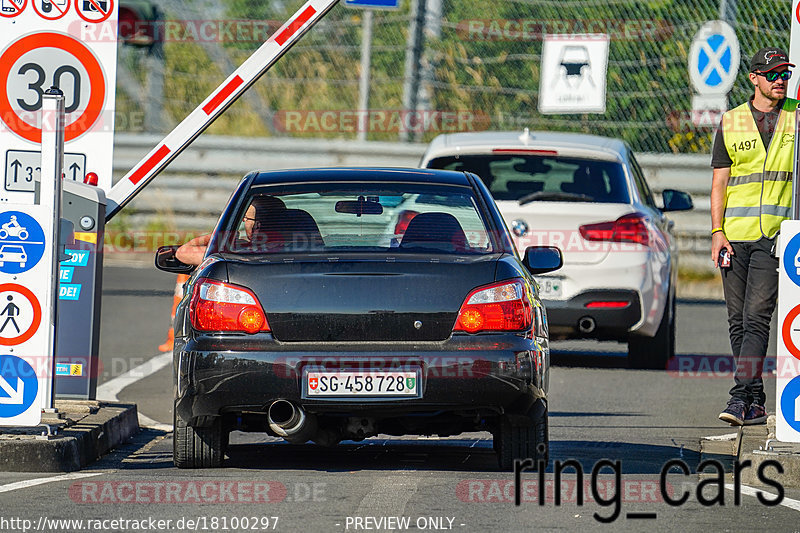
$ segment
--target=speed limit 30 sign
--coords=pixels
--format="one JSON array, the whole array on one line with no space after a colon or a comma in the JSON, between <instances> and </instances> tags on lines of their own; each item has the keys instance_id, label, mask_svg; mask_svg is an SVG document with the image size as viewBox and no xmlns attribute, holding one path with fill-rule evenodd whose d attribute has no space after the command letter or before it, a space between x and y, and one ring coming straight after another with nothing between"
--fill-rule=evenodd
<instances>
[{"instance_id":1,"label":"speed limit 30 sign","mask_svg":"<svg viewBox=\"0 0 800 533\"><path fill-rule=\"evenodd\" d=\"M0 192L0 202L24 204L33 202L33 181L38 170L35 164L41 140L42 124L41 108L44 92L52 86L58 87L65 95L65 150L69 155L65 167L65 178L82 181L90 171L98 176L98 185L107 191L111 188L115 98L117 15L116 2L109 0L63 1L55 3L51 0L29 0L21 4L12 20L0 19L3 30L0 34L0 144L5 176Z\"/></svg>"}]
</instances>

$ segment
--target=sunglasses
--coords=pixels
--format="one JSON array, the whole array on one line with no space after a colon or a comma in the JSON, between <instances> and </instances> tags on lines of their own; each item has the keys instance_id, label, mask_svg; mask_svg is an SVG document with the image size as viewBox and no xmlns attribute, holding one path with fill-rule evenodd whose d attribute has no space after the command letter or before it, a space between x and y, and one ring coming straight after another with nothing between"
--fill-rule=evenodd
<instances>
[{"instance_id":1,"label":"sunglasses","mask_svg":"<svg viewBox=\"0 0 800 533\"><path fill-rule=\"evenodd\" d=\"M787 82L792 76L792 72L787 70L782 72L768 72L764 73L760 72L756 72L757 75L762 76L769 82L775 82L779 78Z\"/></svg>"}]
</instances>

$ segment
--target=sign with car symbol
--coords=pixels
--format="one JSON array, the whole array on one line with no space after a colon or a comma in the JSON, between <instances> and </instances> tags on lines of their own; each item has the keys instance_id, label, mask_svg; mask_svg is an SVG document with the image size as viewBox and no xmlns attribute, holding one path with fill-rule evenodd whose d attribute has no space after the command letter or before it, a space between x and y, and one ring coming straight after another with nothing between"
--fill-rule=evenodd
<instances>
[{"instance_id":1,"label":"sign with car symbol","mask_svg":"<svg viewBox=\"0 0 800 533\"><path fill-rule=\"evenodd\" d=\"M604 113L606 106L606 77L609 43L609 36L604 34L575 34L573 35L548 35L544 37L540 74L539 111L544 114L577 113Z\"/></svg>"},{"instance_id":2,"label":"sign with car symbol","mask_svg":"<svg viewBox=\"0 0 800 533\"><path fill-rule=\"evenodd\" d=\"M45 241L43 230L36 220L22 211L7 211L0 214L0 272L11 274L18 274L31 269L38 263L44 253Z\"/></svg>"}]
</instances>

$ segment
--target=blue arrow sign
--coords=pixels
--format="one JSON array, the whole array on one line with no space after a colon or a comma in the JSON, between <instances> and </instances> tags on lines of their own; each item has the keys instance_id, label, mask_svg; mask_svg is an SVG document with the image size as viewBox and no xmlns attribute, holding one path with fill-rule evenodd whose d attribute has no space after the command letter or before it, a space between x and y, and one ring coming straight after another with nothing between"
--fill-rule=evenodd
<instances>
[{"instance_id":1,"label":"blue arrow sign","mask_svg":"<svg viewBox=\"0 0 800 533\"><path fill-rule=\"evenodd\" d=\"M45 238L43 230L36 220L28 214L18 211L7 211L0 213L0 272L11 274L16 274L24 272L34 267L43 256L45 245Z\"/></svg>"},{"instance_id":2,"label":"blue arrow sign","mask_svg":"<svg viewBox=\"0 0 800 533\"><path fill-rule=\"evenodd\" d=\"M27 361L12 355L0 355L0 419L14 417L23 413L31 407L36 399L38 391L38 381L35 371Z\"/></svg>"},{"instance_id":3,"label":"blue arrow sign","mask_svg":"<svg viewBox=\"0 0 800 533\"><path fill-rule=\"evenodd\" d=\"M787 424L796 431L800 432L800 409L798 409L800 401L800 376L796 376L785 386L780 399L781 405L781 413Z\"/></svg>"}]
</instances>

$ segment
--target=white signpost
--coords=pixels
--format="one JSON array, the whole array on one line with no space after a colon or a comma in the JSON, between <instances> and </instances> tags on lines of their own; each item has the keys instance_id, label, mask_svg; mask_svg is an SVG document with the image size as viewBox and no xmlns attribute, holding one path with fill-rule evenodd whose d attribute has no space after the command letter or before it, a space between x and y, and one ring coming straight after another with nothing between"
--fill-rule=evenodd
<instances>
[{"instance_id":1,"label":"white signpost","mask_svg":"<svg viewBox=\"0 0 800 533\"><path fill-rule=\"evenodd\" d=\"M44 157L39 161L42 172L40 203L35 205L25 203L0 205L0 426L34 426L39 424L42 410L52 407L53 362L55 333L55 317L58 249L56 235L61 203L63 152L63 98L43 94L44 115L51 125L43 128Z\"/></svg>"},{"instance_id":2,"label":"white signpost","mask_svg":"<svg viewBox=\"0 0 800 533\"><path fill-rule=\"evenodd\" d=\"M0 192L0 202L33 204L33 183L38 173L39 145L42 133L41 112L44 91L53 86L59 87L65 94L65 140L67 155L64 171L67 178L83 183L90 172L97 176L97 184L107 191L111 188L114 122L117 39L117 3L113 0L2 0L0 51L0 140L5 176Z\"/></svg>"},{"instance_id":3,"label":"white signpost","mask_svg":"<svg viewBox=\"0 0 800 533\"><path fill-rule=\"evenodd\" d=\"M545 114L580 113L605 113L606 105L606 80L609 45L609 36L604 34L576 34L572 35L545 35L540 70L539 112Z\"/></svg>"},{"instance_id":4,"label":"white signpost","mask_svg":"<svg viewBox=\"0 0 800 533\"><path fill-rule=\"evenodd\" d=\"M800 442L800 220L785 221L781 224L778 311L778 334L776 370L776 436L778 440L786 442Z\"/></svg>"}]
</instances>

